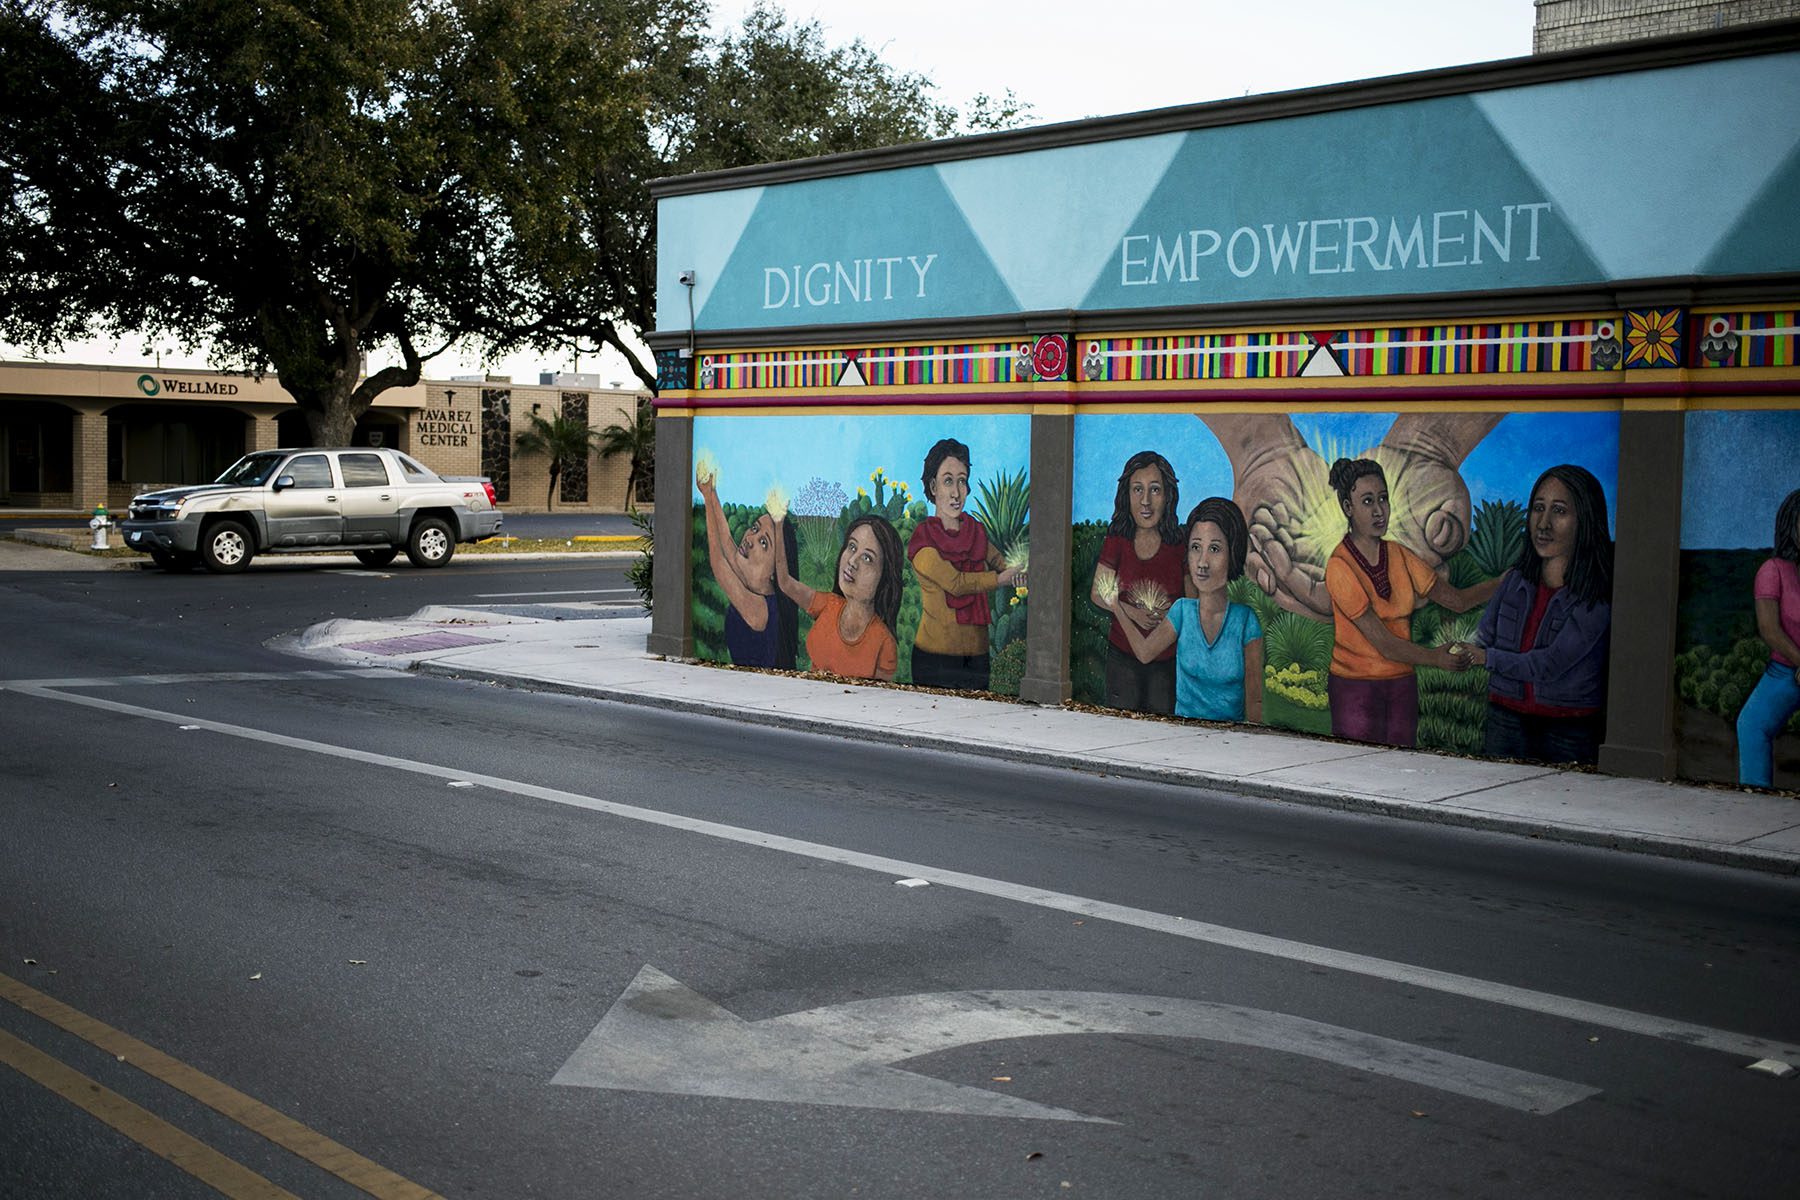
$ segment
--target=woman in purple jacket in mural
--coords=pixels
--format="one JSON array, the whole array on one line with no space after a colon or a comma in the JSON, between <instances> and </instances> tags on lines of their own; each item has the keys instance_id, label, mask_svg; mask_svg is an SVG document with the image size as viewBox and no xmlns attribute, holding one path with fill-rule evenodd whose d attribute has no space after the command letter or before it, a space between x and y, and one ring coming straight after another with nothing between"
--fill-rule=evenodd
<instances>
[{"instance_id":1,"label":"woman in purple jacket in mural","mask_svg":"<svg viewBox=\"0 0 1800 1200\"><path fill-rule=\"evenodd\" d=\"M1531 492L1524 548L1485 609L1475 643L1456 650L1490 672L1484 751L1487 756L1555 762L1594 762L1603 733L1610 626L1613 554L1604 493L1599 481L1583 467L1559 464L1542 473Z\"/></svg>"}]
</instances>

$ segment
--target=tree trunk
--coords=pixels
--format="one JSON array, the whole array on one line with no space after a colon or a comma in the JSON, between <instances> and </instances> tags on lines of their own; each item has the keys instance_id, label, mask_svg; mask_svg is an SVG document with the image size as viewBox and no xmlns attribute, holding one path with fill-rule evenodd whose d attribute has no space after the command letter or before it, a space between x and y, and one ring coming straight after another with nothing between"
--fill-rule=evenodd
<instances>
[{"instance_id":1,"label":"tree trunk","mask_svg":"<svg viewBox=\"0 0 1800 1200\"><path fill-rule=\"evenodd\" d=\"M553 500L559 477L559 466L553 461L549 475L549 486L547 490L546 505L547 511L553 511Z\"/></svg>"},{"instance_id":2,"label":"tree trunk","mask_svg":"<svg viewBox=\"0 0 1800 1200\"><path fill-rule=\"evenodd\" d=\"M328 401L326 411L306 411L307 422L313 445L323 447L339 447L351 445L358 414L351 411L348 396L334 403Z\"/></svg>"}]
</instances>

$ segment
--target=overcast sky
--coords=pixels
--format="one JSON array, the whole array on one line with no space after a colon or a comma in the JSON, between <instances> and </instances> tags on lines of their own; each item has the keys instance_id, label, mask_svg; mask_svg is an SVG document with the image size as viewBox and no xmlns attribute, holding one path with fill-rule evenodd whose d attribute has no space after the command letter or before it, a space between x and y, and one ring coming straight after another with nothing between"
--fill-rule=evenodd
<instances>
[{"instance_id":1,"label":"overcast sky","mask_svg":"<svg viewBox=\"0 0 1800 1200\"><path fill-rule=\"evenodd\" d=\"M937 82L940 100L961 107L976 94L1013 92L1030 106L1030 124L1040 124L1299 88L1529 54L1534 10L1532 0L1284 0L1280 3L1152 0L1040 0L1027 7L952 0L798 0L783 7L794 20L818 19L833 45L861 38L896 69L922 73ZM575 364L535 354L491 364L452 352L427 363L427 377L440 378L487 369L535 383L540 370L570 370ZM152 362L138 338L121 343L72 343L52 361L135 364ZM752 5L735 0L714 0L715 26L734 25ZM602 382L633 380L621 361L597 362L581 361L581 370L602 372ZM204 356L181 355L165 339L160 362L165 366L206 366ZM0 344L0 357L22 359L20 350Z\"/></svg>"}]
</instances>

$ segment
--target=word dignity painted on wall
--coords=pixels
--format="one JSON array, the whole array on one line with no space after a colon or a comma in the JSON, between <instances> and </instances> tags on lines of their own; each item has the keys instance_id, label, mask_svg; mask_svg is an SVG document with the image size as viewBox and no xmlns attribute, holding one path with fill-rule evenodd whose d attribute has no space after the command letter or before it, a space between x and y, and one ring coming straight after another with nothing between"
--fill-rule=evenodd
<instances>
[{"instance_id":1,"label":"word dignity painted on wall","mask_svg":"<svg viewBox=\"0 0 1800 1200\"><path fill-rule=\"evenodd\" d=\"M417 421L415 428L415 444L421 446L452 447L468 447L475 432L473 409L445 408L426 408Z\"/></svg>"},{"instance_id":2,"label":"word dignity painted on wall","mask_svg":"<svg viewBox=\"0 0 1800 1200\"><path fill-rule=\"evenodd\" d=\"M888 302L905 297L924 299L927 294L927 275L939 255L932 253L924 255L887 256L813 262L809 265L764 266L763 309L827 307L843 304Z\"/></svg>"},{"instance_id":3,"label":"word dignity painted on wall","mask_svg":"<svg viewBox=\"0 0 1800 1200\"><path fill-rule=\"evenodd\" d=\"M1121 287L1200 282L1225 270L1240 280L1260 274L1323 275L1362 271L1429 270L1540 260L1540 235L1552 205L1541 202L1504 205L1496 211L1457 209L1398 216L1358 215L1239 226L1232 229L1194 228L1169 235L1130 233L1121 241Z\"/></svg>"}]
</instances>

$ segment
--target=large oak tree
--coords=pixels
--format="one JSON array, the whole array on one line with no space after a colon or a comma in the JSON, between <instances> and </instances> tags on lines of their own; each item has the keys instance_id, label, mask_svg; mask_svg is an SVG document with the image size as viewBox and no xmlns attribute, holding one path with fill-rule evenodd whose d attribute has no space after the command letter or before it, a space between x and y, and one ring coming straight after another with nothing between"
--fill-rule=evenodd
<instances>
[{"instance_id":1,"label":"large oak tree","mask_svg":"<svg viewBox=\"0 0 1800 1200\"><path fill-rule=\"evenodd\" d=\"M650 387L655 373L629 346L654 312L654 219L644 184L658 176L908 141L1013 121L1018 106L978 101L972 121L935 102L929 80L889 69L863 42L832 48L816 24L791 25L777 9L757 8L731 36L709 39L704 0L0 0L0 338L38 348L89 335L170 334L228 368L276 372L322 444L343 444L376 394L417 382L425 362L456 344L497 354L519 349L618 348ZM369 357L398 361L365 377Z\"/></svg>"}]
</instances>

